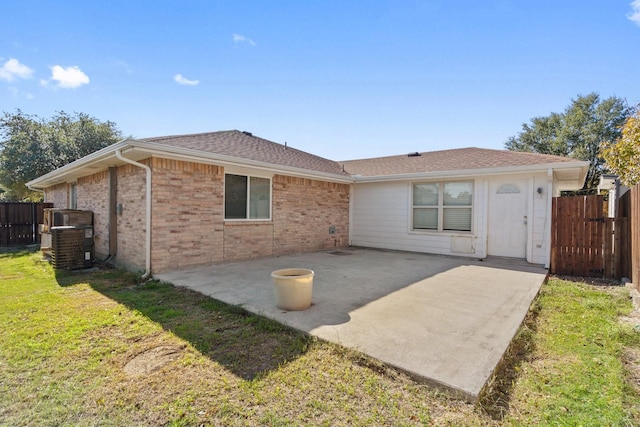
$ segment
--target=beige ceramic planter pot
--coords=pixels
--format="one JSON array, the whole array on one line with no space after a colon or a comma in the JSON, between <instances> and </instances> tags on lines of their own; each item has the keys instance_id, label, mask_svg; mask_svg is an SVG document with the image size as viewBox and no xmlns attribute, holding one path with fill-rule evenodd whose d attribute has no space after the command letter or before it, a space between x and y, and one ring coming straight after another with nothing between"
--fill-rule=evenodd
<instances>
[{"instance_id":1,"label":"beige ceramic planter pot","mask_svg":"<svg viewBox=\"0 0 640 427\"><path fill-rule=\"evenodd\" d=\"M294 311L307 309L311 306L312 292L314 272L312 270L297 268L275 270L271 274L274 286L277 307L286 310Z\"/></svg>"}]
</instances>

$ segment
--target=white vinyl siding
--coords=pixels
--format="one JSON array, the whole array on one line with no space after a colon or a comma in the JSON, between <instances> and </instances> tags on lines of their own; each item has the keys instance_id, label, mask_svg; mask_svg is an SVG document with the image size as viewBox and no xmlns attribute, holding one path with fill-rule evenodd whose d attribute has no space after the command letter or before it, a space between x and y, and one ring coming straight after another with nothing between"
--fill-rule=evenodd
<instances>
[{"instance_id":1,"label":"white vinyl siding","mask_svg":"<svg viewBox=\"0 0 640 427\"><path fill-rule=\"evenodd\" d=\"M423 230L413 231L412 226L413 210L412 206L413 202L412 184L408 182L382 182L380 183L363 183L354 185L353 191L352 208L351 245L359 246L449 255L484 256L484 246L477 247L477 242L482 242L484 238L484 214L486 210L483 194L475 195L474 200L472 224L473 233L452 231L442 232ZM474 189L482 188L476 182Z\"/></svg>"},{"instance_id":2,"label":"white vinyl siding","mask_svg":"<svg viewBox=\"0 0 640 427\"><path fill-rule=\"evenodd\" d=\"M550 238L550 223L549 192L553 189L546 173L530 173L473 178L457 182L473 182L471 214L471 231L461 231L413 230L413 210L414 202L413 183L406 181L367 183L356 183L353 187L351 209L351 244L357 246L447 255L456 255L483 258L487 255L487 230L489 217L491 213L489 188L491 183L497 181L501 184L525 179L529 201L527 249L527 261L536 264L548 263ZM543 188L542 194L537 193L538 186Z\"/></svg>"}]
</instances>

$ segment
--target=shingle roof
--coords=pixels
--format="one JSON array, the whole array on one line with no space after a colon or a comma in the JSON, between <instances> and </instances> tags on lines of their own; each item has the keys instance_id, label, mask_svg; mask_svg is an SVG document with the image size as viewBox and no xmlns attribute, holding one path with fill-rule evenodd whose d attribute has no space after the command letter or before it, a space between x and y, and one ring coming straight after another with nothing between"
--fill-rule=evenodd
<instances>
[{"instance_id":1,"label":"shingle roof","mask_svg":"<svg viewBox=\"0 0 640 427\"><path fill-rule=\"evenodd\" d=\"M214 154L218 154L242 159L262 162L270 164L297 168L326 173L336 174L344 176L349 176L342 171L341 165L337 162L327 159L255 136L250 133L236 130L205 133L157 137L137 139L140 141L169 146L191 149Z\"/></svg>"},{"instance_id":2,"label":"shingle roof","mask_svg":"<svg viewBox=\"0 0 640 427\"><path fill-rule=\"evenodd\" d=\"M576 162L575 159L551 155L532 153L476 148L463 148L428 152L423 152L418 155L403 155L339 162L344 165L345 171L351 175L372 176L384 176L408 174L452 171L495 168L519 166L529 166Z\"/></svg>"},{"instance_id":3,"label":"shingle roof","mask_svg":"<svg viewBox=\"0 0 640 427\"><path fill-rule=\"evenodd\" d=\"M576 162L576 159L543 154L476 148L466 148L417 153L413 155L402 155L338 162L327 159L255 136L248 132L230 130L205 133L144 138L139 141L187 149L276 165L345 176L353 175L368 176L385 176L496 168L555 164Z\"/></svg>"}]
</instances>

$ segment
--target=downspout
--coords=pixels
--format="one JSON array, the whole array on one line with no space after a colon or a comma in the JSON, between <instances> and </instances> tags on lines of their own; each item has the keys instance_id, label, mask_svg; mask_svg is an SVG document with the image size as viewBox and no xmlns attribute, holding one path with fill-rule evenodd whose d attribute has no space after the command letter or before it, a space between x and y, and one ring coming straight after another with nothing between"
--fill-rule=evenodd
<instances>
[{"instance_id":1,"label":"downspout","mask_svg":"<svg viewBox=\"0 0 640 427\"><path fill-rule=\"evenodd\" d=\"M117 158L132 165L142 168L146 170L146 216L145 223L146 221L145 238L145 272L140 278L145 279L151 277L151 174L151 168L147 165L134 161L123 156L119 148L115 152Z\"/></svg>"},{"instance_id":2,"label":"downspout","mask_svg":"<svg viewBox=\"0 0 640 427\"><path fill-rule=\"evenodd\" d=\"M29 190L41 193L43 194L43 203L44 201L45 191L43 190L34 188L28 185L26 185Z\"/></svg>"},{"instance_id":3,"label":"downspout","mask_svg":"<svg viewBox=\"0 0 640 427\"><path fill-rule=\"evenodd\" d=\"M547 171L547 213L546 215L545 228L548 224L548 229L544 233L548 243L549 247L546 252L545 263L544 267L547 269L550 269L551 254L552 249L551 247L552 237L551 235L553 227L551 223L553 216L552 208L553 196L553 169L549 168Z\"/></svg>"}]
</instances>

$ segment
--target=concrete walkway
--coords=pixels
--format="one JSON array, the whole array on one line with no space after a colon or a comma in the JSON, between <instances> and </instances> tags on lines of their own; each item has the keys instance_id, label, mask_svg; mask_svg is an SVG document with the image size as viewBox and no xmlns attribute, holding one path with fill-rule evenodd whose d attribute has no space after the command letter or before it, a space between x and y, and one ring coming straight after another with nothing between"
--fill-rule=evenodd
<instances>
[{"instance_id":1,"label":"concrete walkway","mask_svg":"<svg viewBox=\"0 0 640 427\"><path fill-rule=\"evenodd\" d=\"M361 351L389 365L405 371L416 377L446 388L471 401L475 401L513 338L546 276L546 269L517 260L494 259L480 260L402 252L351 248L332 252L322 252L270 258L159 274L155 275L157 279L190 288L229 304L241 305L246 309L326 340ZM282 268L307 268L315 271L312 308L302 311L284 311L276 307L270 272Z\"/></svg>"}]
</instances>

